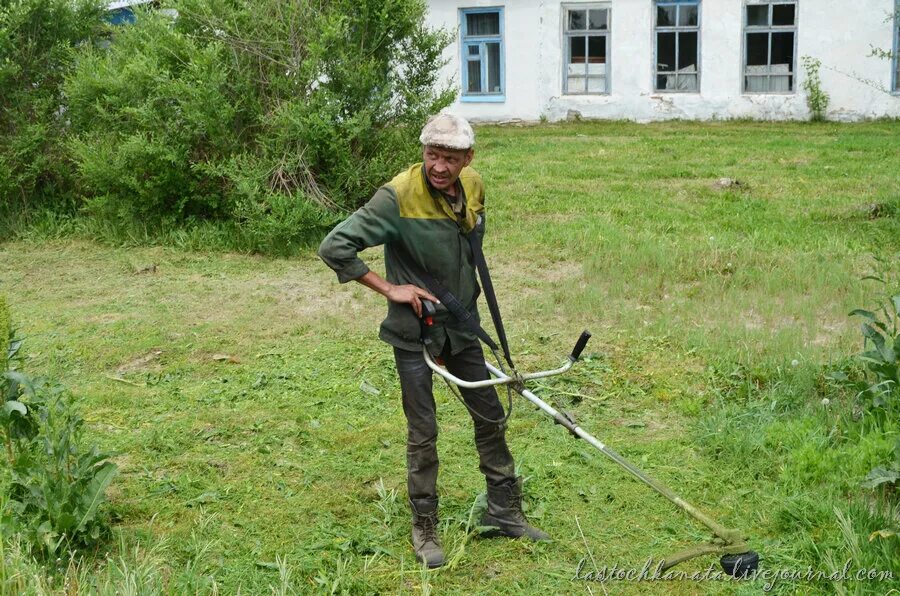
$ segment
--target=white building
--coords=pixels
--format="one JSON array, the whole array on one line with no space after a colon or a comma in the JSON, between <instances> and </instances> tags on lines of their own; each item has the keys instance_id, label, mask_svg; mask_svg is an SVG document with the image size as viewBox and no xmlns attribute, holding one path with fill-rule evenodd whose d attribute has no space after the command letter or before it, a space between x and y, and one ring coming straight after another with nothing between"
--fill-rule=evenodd
<instances>
[{"instance_id":1,"label":"white building","mask_svg":"<svg viewBox=\"0 0 900 596\"><path fill-rule=\"evenodd\" d=\"M448 62L443 74L460 92L453 110L474 120L557 120L573 117L637 120L742 118L765 119L805 119L809 116L803 84L805 77L802 57L808 56L821 60L821 87L830 97L828 118L843 120L900 116L900 76L897 59L900 0L612 0L604 2L564 2L548 0L429 0L429 25L453 30L456 39L445 52ZM872 57L873 47L893 53L893 57Z\"/></svg>"}]
</instances>

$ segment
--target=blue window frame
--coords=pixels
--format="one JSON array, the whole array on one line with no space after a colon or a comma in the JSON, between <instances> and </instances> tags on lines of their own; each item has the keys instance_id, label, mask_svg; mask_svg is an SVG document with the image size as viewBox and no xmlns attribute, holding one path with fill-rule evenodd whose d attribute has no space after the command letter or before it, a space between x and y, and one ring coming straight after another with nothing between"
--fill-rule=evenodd
<instances>
[{"instance_id":1,"label":"blue window frame","mask_svg":"<svg viewBox=\"0 0 900 596\"><path fill-rule=\"evenodd\" d=\"M505 101L504 38L503 9L499 7L490 8L461 9L460 13L462 101L499 102Z\"/></svg>"},{"instance_id":2,"label":"blue window frame","mask_svg":"<svg viewBox=\"0 0 900 596\"><path fill-rule=\"evenodd\" d=\"M892 88L895 93L900 93L900 56L897 55L900 50L900 0L896 0L894 14L894 24L893 65L893 84Z\"/></svg>"},{"instance_id":3,"label":"blue window frame","mask_svg":"<svg viewBox=\"0 0 900 596\"><path fill-rule=\"evenodd\" d=\"M129 8L125 8L111 11L106 14L105 19L110 25L130 25L136 23L136 17L133 10Z\"/></svg>"},{"instance_id":4,"label":"blue window frame","mask_svg":"<svg viewBox=\"0 0 900 596\"><path fill-rule=\"evenodd\" d=\"M656 67L654 86L656 91L675 92L698 92L700 88L700 36L701 20L699 0L657 0L655 17Z\"/></svg>"}]
</instances>

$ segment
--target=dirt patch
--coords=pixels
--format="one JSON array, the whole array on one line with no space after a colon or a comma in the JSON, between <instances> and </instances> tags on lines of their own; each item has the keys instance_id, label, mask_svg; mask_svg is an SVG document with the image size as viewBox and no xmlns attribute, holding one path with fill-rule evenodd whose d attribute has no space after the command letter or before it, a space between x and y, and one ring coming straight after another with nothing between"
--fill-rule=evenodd
<instances>
[{"instance_id":1,"label":"dirt patch","mask_svg":"<svg viewBox=\"0 0 900 596\"><path fill-rule=\"evenodd\" d=\"M838 320L824 321L821 325L820 329L810 343L818 347L826 346L832 343L836 343L838 336L853 326L852 322L849 318L846 320Z\"/></svg>"},{"instance_id":2,"label":"dirt patch","mask_svg":"<svg viewBox=\"0 0 900 596\"><path fill-rule=\"evenodd\" d=\"M365 299L358 299L354 292L360 288L355 285L338 285L336 279L326 278L303 282L282 278L272 279L259 287L261 293L272 296L280 306L287 307L296 315L312 320L317 319L327 313L340 313L361 314L370 310L371 304ZM368 299L368 293L363 293Z\"/></svg>"},{"instance_id":3,"label":"dirt patch","mask_svg":"<svg viewBox=\"0 0 900 596\"><path fill-rule=\"evenodd\" d=\"M125 317L120 313L103 313L103 314L87 316L85 320L87 323L108 325L120 321Z\"/></svg>"},{"instance_id":4,"label":"dirt patch","mask_svg":"<svg viewBox=\"0 0 900 596\"><path fill-rule=\"evenodd\" d=\"M572 212L567 213L555 212L530 212L532 213L521 214L520 217L530 223L534 222L545 223L549 225L560 225L573 223L584 216L584 213Z\"/></svg>"},{"instance_id":5,"label":"dirt patch","mask_svg":"<svg viewBox=\"0 0 900 596\"><path fill-rule=\"evenodd\" d=\"M742 313L740 320L743 321L745 329L750 330L758 330L763 328L764 322L761 316L753 310Z\"/></svg>"},{"instance_id":6,"label":"dirt patch","mask_svg":"<svg viewBox=\"0 0 900 596\"><path fill-rule=\"evenodd\" d=\"M559 262L550 263L536 271L538 278L551 283L556 283L564 281L568 281L581 280L583 273L582 264L572 261L561 261Z\"/></svg>"},{"instance_id":7,"label":"dirt patch","mask_svg":"<svg viewBox=\"0 0 900 596\"><path fill-rule=\"evenodd\" d=\"M810 165L814 161L813 157L809 156L800 156L787 159L781 157L778 161L779 165L796 166L803 166Z\"/></svg>"},{"instance_id":8,"label":"dirt patch","mask_svg":"<svg viewBox=\"0 0 900 596\"><path fill-rule=\"evenodd\" d=\"M650 417L656 415L648 412L648 416L639 419L633 418L626 419L624 418L618 418L610 420L610 423L616 426L640 430L644 430L652 432L656 432L669 429L668 426Z\"/></svg>"},{"instance_id":9,"label":"dirt patch","mask_svg":"<svg viewBox=\"0 0 900 596\"><path fill-rule=\"evenodd\" d=\"M538 282L537 285L544 286L543 282L556 283L568 281L583 281L583 265L576 261L524 261L520 255L506 253L489 256L489 268L496 285L511 282L518 286L523 275L527 274L529 285L536 285L531 282Z\"/></svg>"},{"instance_id":10,"label":"dirt patch","mask_svg":"<svg viewBox=\"0 0 900 596\"><path fill-rule=\"evenodd\" d=\"M726 177L722 177L713 182L711 186L715 190L745 190L747 187L746 183L736 179Z\"/></svg>"},{"instance_id":11,"label":"dirt patch","mask_svg":"<svg viewBox=\"0 0 900 596\"><path fill-rule=\"evenodd\" d=\"M157 349L153 349L146 353L130 360L122 364L116 369L116 373L120 375L139 372L143 372L160 369L159 360L163 350Z\"/></svg>"},{"instance_id":12,"label":"dirt patch","mask_svg":"<svg viewBox=\"0 0 900 596\"><path fill-rule=\"evenodd\" d=\"M158 266L155 262L150 264L142 265L133 265L132 268L133 268L132 273L135 275L156 274L158 271Z\"/></svg>"}]
</instances>

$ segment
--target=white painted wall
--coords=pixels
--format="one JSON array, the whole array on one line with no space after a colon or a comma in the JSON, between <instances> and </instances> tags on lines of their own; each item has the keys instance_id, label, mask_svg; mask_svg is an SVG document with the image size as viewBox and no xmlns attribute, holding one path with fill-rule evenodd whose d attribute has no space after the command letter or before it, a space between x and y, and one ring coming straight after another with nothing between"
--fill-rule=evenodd
<instances>
[{"instance_id":1,"label":"white painted wall","mask_svg":"<svg viewBox=\"0 0 900 596\"><path fill-rule=\"evenodd\" d=\"M802 87L803 73L799 58L807 54L822 60L822 87L831 97L828 113L832 119L849 120L882 117L900 117L900 95L874 89L859 78L891 90L891 62L868 56L871 46L893 48L892 22L885 20L893 12L894 0L798 0L797 33L797 80L794 94L742 94L742 17L745 0L701 0L701 86L699 94L653 92L653 0L611 0L609 59L611 94L600 96L562 95L563 50L562 1L542 0L428 0L430 24L456 31L456 39L445 52L448 63L442 75L460 89L459 8L503 7L506 101L499 103L456 102L452 110L473 120L560 120L577 113L584 118L625 119L643 121L674 119L807 119L808 112Z\"/></svg>"}]
</instances>

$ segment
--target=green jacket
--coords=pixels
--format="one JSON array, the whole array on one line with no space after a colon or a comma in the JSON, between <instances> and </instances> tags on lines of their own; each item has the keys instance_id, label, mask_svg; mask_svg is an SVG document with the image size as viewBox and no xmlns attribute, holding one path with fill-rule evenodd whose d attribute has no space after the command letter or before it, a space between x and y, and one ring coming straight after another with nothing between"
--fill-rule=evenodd
<instances>
[{"instance_id":1,"label":"green jacket","mask_svg":"<svg viewBox=\"0 0 900 596\"><path fill-rule=\"evenodd\" d=\"M483 234L484 191L481 176L468 166L462 170L459 180L465 202L464 210L458 217L445 198L427 182L421 162L411 167L380 188L366 204L333 229L321 243L317 254L336 272L341 284L356 279L370 270L356 253L366 248L384 245L386 277L391 284L412 284L428 289L411 270L407 260L411 259L442 283L477 318L476 300L480 292L470 246L464 234L474 229L482 215L477 233ZM380 329L379 338L398 348L414 351L420 350L421 322L408 304L399 304L388 301L388 311ZM430 334L434 353L439 353L448 338L454 354L477 340L473 333L461 327L445 308L438 304L434 325Z\"/></svg>"}]
</instances>

